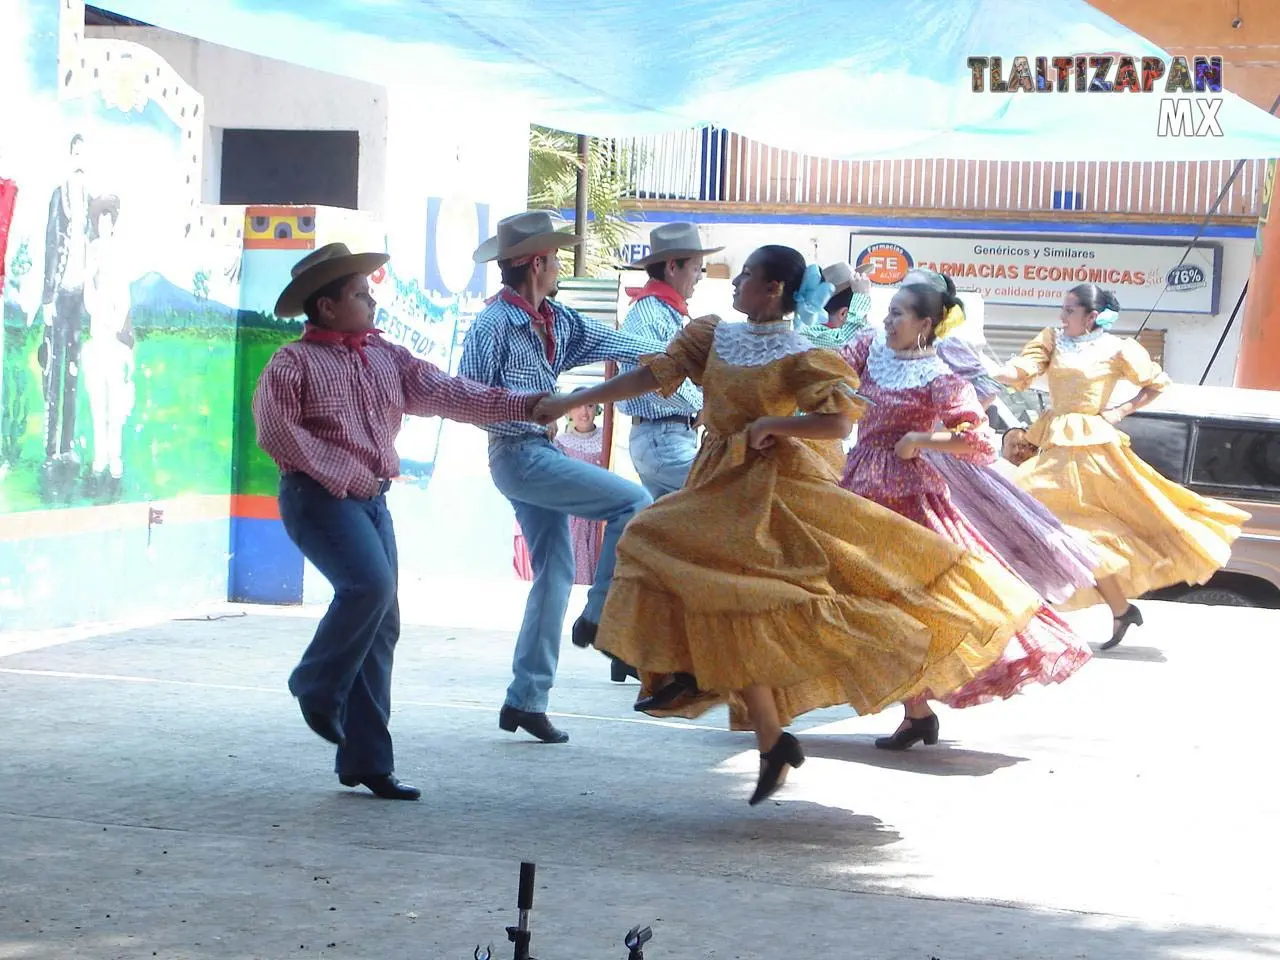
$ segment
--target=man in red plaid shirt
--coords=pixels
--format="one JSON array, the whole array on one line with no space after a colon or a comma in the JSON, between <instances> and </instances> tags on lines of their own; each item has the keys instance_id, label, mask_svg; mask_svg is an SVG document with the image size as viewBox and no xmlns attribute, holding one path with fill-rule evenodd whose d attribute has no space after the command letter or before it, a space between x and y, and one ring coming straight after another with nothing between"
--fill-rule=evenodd
<instances>
[{"instance_id":1,"label":"man in red plaid shirt","mask_svg":"<svg viewBox=\"0 0 1280 960\"><path fill-rule=\"evenodd\" d=\"M384 799L418 800L421 790L397 780L388 725L393 654L399 634L397 546L385 495L400 466L394 443L404 415L435 416L476 424L531 420L539 394L520 394L447 375L400 346L383 341L374 327L375 306L366 277L389 260L384 254L351 254L343 244L329 244L299 261L274 310L279 317L307 316L302 338L279 349L263 371L252 402L259 444L281 468L280 513L287 534L334 588L334 599L288 683L311 730L337 746L335 769L344 786L363 785Z\"/></svg>"}]
</instances>

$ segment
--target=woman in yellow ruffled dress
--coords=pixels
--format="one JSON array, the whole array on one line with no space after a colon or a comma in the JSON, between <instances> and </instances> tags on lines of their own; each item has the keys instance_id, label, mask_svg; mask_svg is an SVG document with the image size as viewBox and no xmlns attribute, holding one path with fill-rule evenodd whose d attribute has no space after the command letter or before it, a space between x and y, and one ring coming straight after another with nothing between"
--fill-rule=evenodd
<instances>
[{"instance_id":1,"label":"woman in yellow ruffled dress","mask_svg":"<svg viewBox=\"0 0 1280 960\"><path fill-rule=\"evenodd\" d=\"M736 720L748 716L761 752L761 770L751 804L769 797L804 757L798 741L782 727L815 708L847 704L866 715L930 689L956 690L998 659L1013 634L1027 624L1040 604L1034 592L996 561L973 554L889 510L839 488L844 457L840 442L862 410L856 376L838 353L813 346L786 318L794 310L816 314L829 298L830 286L791 248L770 245L752 253L734 283L734 308L748 316L745 324L704 317L690 322L663 354L645 358L636 370L572 397L544 399L541 413L556 414L567 404L614 402L653 391L674 392L686 377L703 387L706 436L685 487L637 515L628 525L617 547L617 565L595 646L639 668L644 689L636 707L665 715L693 716L727 701Z\"/></svg>"},{"instance_id":2,"label":"woman in yellow ruffled dress","mask_svg":"<svg viewBox=\"0 0 1280 960\"><path fill-rule=\"evenodd\" d=\"M1097 587L1083 589L1058 606L1069 611L1106 602L1113 615L1113 631L1103 650L1119 645L1129 627L1143 624L1141 612L1129 599L1175 583L1204 583L1229 560L1231 546L1249 515L1227 504L1195 494L1162 476L1132 452L1127 437L1113 425L1151 402L1171 381L1137 341L1108 333L1120 313L1115 294L1084 283L1067 292L1060 316L1061 328L1044 330L994 378L1020 391L1047 372L1051 407L1027 430L1027 440L1038 449L1037 455L1020 466L1014 480L1070 529L1096 545L1103 559L1095 572ZM1116 385L1123 379L1141 388L1132 400L1108 407Z\"/></svg>"}]
</instances>

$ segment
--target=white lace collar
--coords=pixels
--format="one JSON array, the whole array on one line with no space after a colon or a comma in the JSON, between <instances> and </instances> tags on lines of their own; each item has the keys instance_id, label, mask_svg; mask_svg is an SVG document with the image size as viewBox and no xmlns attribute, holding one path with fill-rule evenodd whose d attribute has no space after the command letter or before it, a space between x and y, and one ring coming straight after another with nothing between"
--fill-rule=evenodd
<instances>
[{"instance_id":1,"label":"white lace collar","mask_svg":"<svg viewBox=\"0 0 1280 960\"><path fill-rule=\"evenodd\" d=\"M585 434L580 433L570 424L557 435L558 441L564 446L580 452L599 452L602 448L602 430L597 426L592 432Z\"/></svg>"},{"instance_id":2,"label":"white lace collar","mask_svg":"<svg viewBox=\"0 0 1280 960\"><path fill-rule=\"evenodd\" d=\"M1061 328L1055 329L1055 347L1069 353L1079 352L1101 341L1105 341L1108 336L1108 331L1100 327L1096 327L1087 333L1075 337L1067 335Z\"/></svg>"},{"instance_id":3,"label":"white lace collar","mask_svg":"<svg viewBox=\"0 0 1280 960\"><path fill-rule=\"evenodd\" d=\"M722 360L730 365L747 367L762 366L789 356L805 352L814 348L810 341L794 329L789 319L766 324L721 322L716 327L714 341L715 351Z\"/></svg>"},{"instance_id":4,"label":"white lace collar","mask_svg":"<svg viewBox=\"0 0 1280 960\"><path fill-rule=\"evenodd\" d=\"M879 332L870 345L867 363L867 371L879 386L892 389L906 389L923 387L950 371L944 362L931 350L917 356L904 357L899 355L886 344L884 332Z\"/></svg>"}]
</instances>

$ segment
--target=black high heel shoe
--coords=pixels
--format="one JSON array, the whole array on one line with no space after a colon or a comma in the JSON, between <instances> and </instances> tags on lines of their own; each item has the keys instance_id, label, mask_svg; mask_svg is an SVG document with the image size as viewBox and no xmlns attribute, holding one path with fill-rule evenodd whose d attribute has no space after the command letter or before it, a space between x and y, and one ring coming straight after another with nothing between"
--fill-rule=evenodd
<instances>
[{"instance_id":1,"label":"black high heel shoe","mask_svg":"<svg viewBox=\"0 0 1280 960\"><path fill-rule=\"evenodd\" d=\"M1137 606L1130 603L1124 614L1114 618L1115 624L1111 638L1100 646L1100 650L1105 651L1113 649L1121 643L1130 627L1143 625L1143 618L1141 612Z\"/></svg>"},{"instance_id":2,"label":"black high heel shoe","mask_svg":"<svg viewBox=\"0 0 1280 960\"><path fill-rule=\"evenodd\" d=\"M760 773L756 788L749 801L749 805L757 805L772 795L782 785L788 767L797 768L803 765L805 758L799 742L792 734L784 732L772 748L767 752L760 752L761 759L764 763Z\"/></svg>"},{"instance_id":3,"label":"black high heel shoe","mask_svg":"<svg viewBox=\"0 0 1280 960\"><path fill-rule=\"evenodd\" d=\"M683 696L687 694L693 695L699 693L695 677L687 673L674 673L670 681L649 696L638 699L634 705L634 709L639 712L662 709L666 709Z\"/></svg>"},{"instance_id":4,"label":"black high heel shoe","mask_svg":"<svg viewBox=\"0 0 1280 960\"><path fill-rule=\"evenodd\" d=\"M927 745L936 745L939 738L940 722L936 713L924 718L907 718L907 725L898 729L893 735L876 739L874 743L876 748L884 750L901 751L909 748L919 741Z\"/></svg>"}]
</instances>

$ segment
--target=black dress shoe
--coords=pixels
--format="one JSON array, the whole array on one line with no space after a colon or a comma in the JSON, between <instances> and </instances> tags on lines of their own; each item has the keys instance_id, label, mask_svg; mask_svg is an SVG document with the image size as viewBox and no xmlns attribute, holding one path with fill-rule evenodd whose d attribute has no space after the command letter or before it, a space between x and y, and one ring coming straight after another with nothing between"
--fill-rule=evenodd
<instances>
[{"instance_id":1,"label":"black dress shoe","mask_svg":"<svg viewBox=\"0 0 1280 960\"><path fill-rule=\"evenodd\" d=\"M512 733L521 728L544 743L564 743L569 741L568 734L556 728L543 712L528 712L504 705L500 712L499 725L502 730Z\"/></svg>"},{"instance_id":2,"label":"black dress shoe","mask_svg":"<svg viewBox=\"0 0 1280 960\"><path fill-rule=\"evenodd\" d=\"M333 744L340 746L345 745L345 733L339 720L335 717L318 711L301 708L302 716L309 727L318 735Z\"/></svg>"},{"instance_id":3,"label":"black dress shoe","mask_svg":"<svg viewBox=\"0 0 1280 960\"><path fill-rule=\"evenodd\" d=\"M1141 612L1137 606L1130 603L1125 612L1122 616L1113 618L1115 625L1111 638L1100 646L1100 650L1105 651L1110 650L1120 644L1131 626L1140 626L1144 623Z\"/></svg>"},{"instance_id":4,"label":"black dress shoe","mask_svg":"<svg viewBox=\"0 0 1280 960\"><path fill-rule=\"evenodd\" d=\"M580 648L585 648L593 646L598 632L598 624L588 621L584 616L580 616L573 625L571 632L571 638L574 645Z\"/></svg>"},{"instance_id":5,"label":"black dress shoe","mask_svg":"<svg viewBox=\"0 0 1280 960\"><path fill-rule=\"evenodd\" d=\"M344 775L339 777L340 783L348 787L364 785L377 797L390 800L419 800L422 791L414 786L401 782L392 773L368 776L352 776Z\"/></svg>"},{"instance_id":6,"label":"black dress shoe","mask_svg":"<svg viewBox=\"0 0 1280 960\"><path fill-rule=\"evenodd\" d=\"M901 751L909 748L919 741L927 745L936 745L939 739L940 723L936 713L924 718L907 718L905 725L899 728L892 736L877 738L874 743L875 747L882 750Z\"/></svg>"},{"instance_id":7,"label":"black dress shoe","mask_svg":"<svg viewBox=\"0 0 1280 960\"><path fill-rule=\"evenodd\" d=\"M666 709L671 707L677 700L686 695L695 695L699 693L695 677L687 673L674 673L670 681L647 697L639 698L634 705L634 709L639 712Z\"/></svg>"}]
</instances>

